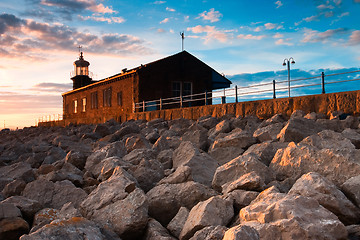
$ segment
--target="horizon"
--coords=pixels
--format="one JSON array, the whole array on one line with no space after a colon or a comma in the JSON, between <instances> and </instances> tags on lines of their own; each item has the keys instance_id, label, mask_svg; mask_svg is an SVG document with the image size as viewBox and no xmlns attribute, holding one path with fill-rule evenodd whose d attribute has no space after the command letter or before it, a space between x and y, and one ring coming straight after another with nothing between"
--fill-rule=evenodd
<instances>
[{"instance_id":1,"label":"horizon","mask_svg":"<svg viewBox=\"0 0 360 240\"><path fill-rule=\"evenodd\" d=\"M118 73L125 68L130 69L174 54L181 51L181 39L180 32L185 32L184 49L198 58L220 73L224 73L234 84L256 84L275 77L286 81L287 70L282 65L284 59L294 57L296 64L291 66L292 79L318 74L321 69L330 72L345 72L351 69L360 69L360 28L356 14L360 11L360 0L296 1L281 0L267 1L254 0L250 3L243 1L234 1L220 2L213 0L202 0L190 2L186 0L174 1L156 1L74 0L21 0L16 3L9 0L5 0L0 3L0 121L2 130L4 121L6 128L14 129L35 125L36 119L42 116L62 113L62 93L72 89L72 82L69 74L73 69L73 62L78 59L78 46L81 45L85 60L90 62L90 71L94 73L94 80L103 79Z\"/></svg>"}]
</instances>

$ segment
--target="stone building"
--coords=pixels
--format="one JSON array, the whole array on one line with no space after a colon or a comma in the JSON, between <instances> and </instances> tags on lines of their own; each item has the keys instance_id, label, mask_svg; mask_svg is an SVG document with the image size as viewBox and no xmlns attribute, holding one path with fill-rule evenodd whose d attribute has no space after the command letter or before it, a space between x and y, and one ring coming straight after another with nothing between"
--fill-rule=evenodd
<instances>
[{"instance_id":1,"label":"stone building","mask_svg":"<svg viewBox=\"0 0 360 240\"><path fill-rule=\"evenodd\" d=\"M211 104L211 99L204 101L204 95L188 96L207 92L207 97L211 96L212 90L230 87L231 82L206 64L186 51L183 51L176 54L129 70L125 69L120 73L98 81L92 80L88 67L90 63L84 60L82 52L78 60L74 62L74 70L72 79L73 83L73 90L62 94L63 100L63 117L66 123L100 123L112 119L120 121L124 115L135 112L142 111L146 111L178 107L185 107ZM173 98L171 104L165 100L160 104L151 106L151 101L159 103L159 99ZM147 102L142 106L143 101Z\"/></svg>"}]
</instances>

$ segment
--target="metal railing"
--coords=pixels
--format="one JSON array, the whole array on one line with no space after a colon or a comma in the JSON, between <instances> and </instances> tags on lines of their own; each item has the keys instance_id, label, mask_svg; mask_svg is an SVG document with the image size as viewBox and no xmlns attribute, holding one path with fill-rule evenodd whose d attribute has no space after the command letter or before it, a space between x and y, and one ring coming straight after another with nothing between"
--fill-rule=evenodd
<instances>
[{"instance_id":1,"label":"metal railing","mask_svg":"<svg viewBox=\"0 0 360 240\"><path fill-rule=\"evenodd\" d=\"M291 96L290 95L288 86L289 80L281 81L272 80L274 81L269 82L240 87L236 86L229 88L216 91L199 93L190 95L174 97L134 103L133 108L133 112L141 112L174 108L178 108L201 105L232 103L257 100ZM360 70L347 72L330 74L326 75L323 71L321 75L312 77L290 80L291 86L290 87L292 96L296 96L318 94L324 94L327 92L334 92L349 91L348 86L339 86L343 83L358 81L360 80L360 75L353 77L349 76L349 75L360 72ZM330 80L332 79L330 77L338 76L343 74L345 79ZM353 87L351 90L360 90L360 85L358 89ZM300 90L304 88L307 88L305 93ZM330 86L338 84L335 89Z\"/></svg>"},{"instance_id":2,"label":"metal railing","mask_svg":"<svg viewBox=\"0 0 360 240\"><path fill-rule=\"evenodd\" d=\"M51 115L45 115L41 117L40 117L37 119L35 119L35 126L38 126L39 123L44 122L61 121L63 120L63 114L53 114Z\"/></svg>"}]
</instances>

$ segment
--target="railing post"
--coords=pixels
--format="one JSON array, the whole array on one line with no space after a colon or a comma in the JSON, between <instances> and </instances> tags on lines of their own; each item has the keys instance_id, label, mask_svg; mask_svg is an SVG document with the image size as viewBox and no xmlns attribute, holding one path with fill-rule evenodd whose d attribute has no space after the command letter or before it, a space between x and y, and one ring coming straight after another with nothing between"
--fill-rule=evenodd
<instances>
[{"instance_id":1,"label":"railing post","mask_svg":"<svg viewBox=\"0 0 360 240\"><path fill-rule=\"evenodd\" d=\"M145 102L144 100L142 104L143 112L145 112Z\"/></svg>"},{"instance_id":2,"label":"railing post","mask_svg":"<svg viewBox=\"0 0 360 240\"><path fill-rule=\"evenodd\" d=\"M325 94L325 81L324 80L325 76L324 72L322 72L321 77L321 82L322 90L322 94Z\"/></svg>"},{"instance_id":3,"label":"railing post","mask_svg":"<svg viewBox=\"0 0 360 240\"><path fill-rule=\"evenodd\" d=\"M160 98L160 110L162 110L162 98Z\"/></svg>"},{"instance_id":4,"label":"railing post","mask_svg":"<svg viewBox=\"0 0 360 240\"><path fill-rule=\"evenodd\" d=\"M184 96L180 95L180 108L184 107L183 106L183 97Z\"/></svg>"},{"instance_id":5,"label":"railing post","mask_svg":"<svg viewBox=\"0 0 360 240\"><path fill-rule=\"evenodd\" d=\"M226 103L226 99L225 88L224 89L224 96L221 97L221 104L225 104Z\"/></svg>"},{"instance_id":6,"label":"railing post","mask_svg":"<svg viewBox=\"0 0 360 240\"><path fill-rule=\"evenodd\" d=\"M208 105L208 93L206 89L205 92L205 105Z\"/></svg>"},{"instance_id":7,"label":"railing post","mask_svg":"<svg viewBox=\"0 0 360 240\"><path fill-rule=\"evenodd\" d=\"M273 99L276 99L276 86L275 85L276 81L274 79L273 82Z\"/></svg>"},{"instance_id":8,"label":"railing post","mask_svg":"<svg viewBox=\"0 0 360 240\"><path fill-rule=\"evenodd\" d=\"M235 102L238 103L238 88L236 84L235 87Z\"/></svg>"},{"instance_id":9,"label":"railing post","mask_svg":"<svg viewBox=\"0 0 360 240\"><path fill-rule=\"evenodd\" d=\"M133 103L132 106L133 104L132 111L134 114L136 111L136 104L133 100Z\"/></svg>"}]
</instances>

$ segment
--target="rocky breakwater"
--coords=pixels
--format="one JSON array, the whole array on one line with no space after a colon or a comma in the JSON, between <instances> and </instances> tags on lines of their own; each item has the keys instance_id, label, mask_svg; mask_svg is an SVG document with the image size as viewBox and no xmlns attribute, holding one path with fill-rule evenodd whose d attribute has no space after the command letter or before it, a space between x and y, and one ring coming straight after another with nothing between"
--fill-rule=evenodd
<instances>
[{"instance_id":1,"label":"rocky breakwater","mask_svg":"<svg viewBox=\"0 0 360 240\"><path fill-rule=\"evenodd\" d=\"M328 118L320 114L295 111L288 120L281 115L262 120L252 116L241 118L227 115L220 118L205 116L196 121L181 119L169 121L158 119L149 122L141 121L130 121L122 123L111 121L102 124L44 128L26 128L21 130L0 133L0 239L19 239L24 240L47 239L133 239L156 240L265 239L360 239L360 139L359 118L335 112Z\"/></svg>"}]
</instances>

